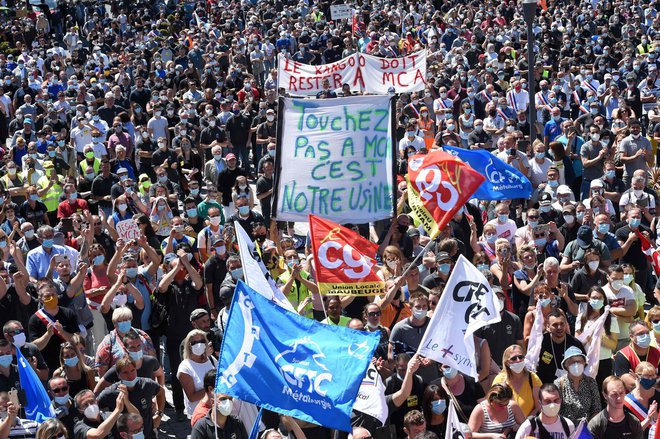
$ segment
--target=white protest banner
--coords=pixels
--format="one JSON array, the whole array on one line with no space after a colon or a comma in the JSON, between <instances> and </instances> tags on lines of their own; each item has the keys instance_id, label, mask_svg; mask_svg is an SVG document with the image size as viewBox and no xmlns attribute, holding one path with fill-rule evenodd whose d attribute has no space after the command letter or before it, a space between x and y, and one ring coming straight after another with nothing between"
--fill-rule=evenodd
<instances>
[{"instance_id":1,"label":"white protest banner","mask_svg":"<svg viewBox=\"0 0 660 439\"><path fill-rule=\"evenodd\" d=\"M338 4L334 5L330 5L331 19L334 20L347 19L351 19L353 15L353 10L351 6L344 4Z\"/></svg>"},{"instance_id":2,"label":"white protest banner","mask_svg":"<svg viewBox=\"0 0 660 439\"><path fill-rule=\"evenodd\" d=\"M364 223L392 217L394 212L393 152L392 111L390 96L357 96L344 98L315 100L282 98L280 102L276 159L276 178L274 189L273 209L278 220L306 222L310 213L338 223Z\"/></svg>"},{"instance_id":3,"label":"white protest banner","mask_svg":"<svg viewBox=\"0 0 660 439\"><path fill-rule=\"evenodd\" d=\"M461 254L448 280L440 300L419 346L418 354L432 359L442 364L456 368L461 372L474 378L478 378L475 356L475 351L473 333L478 329L487 325L499 322L501 318L497 305L497 299L484 275Z\"/></svg>"},{"instance_id":4,"label":"white protest banner","mask_svg":"<svg viewBox=\"0 0 660 439\"><path fill-rule=\"evenodd\" d=\"M359 411L368 415L372 416L377 419L384 425L387 419L389 412L385 396L385 387L381 377L373 364L370 364L359 389L358 395L353 406L353 410Z\"/></svg>"},{"instance_id":5,"label":"white protest banner","mask_svg":"<svg viewBox=\"0 0 660 439\"><path fill-rule=\"evenodd\" d=\"M138 226L134 219L128 219L119 222L114 226L119 236L126 242L130 240L137 239L142 235Z\"/></svg>"},{"instance_id":6,"label":"white protest banner","mask_svg":"<svg viewBox=\"0 0 660 439\"><path fill-rule=\"evenodd\" d=\"M424 90L426 83L426 51L420 51L415 53L398 58L383 58L359 53L353 54L336 62L322 65L310 65L297 62L288 58L281 54L278 55L278 88L284 88L288 94L302 96L314 96L323 89L323 80L328 79L332 90L339 90L344 83L348 84L352 91L373 94L387 94L392 86L397 94Z\"/></svg>"},{"instance_id":7,"label":"white protest banner","mask_svg":"<svg viewBox=\"0 0 660 439\"><path fill-rule=\"evenodd\" d=\"M359 64L363 72L362 76L366 87L364 91L373 94L387 94L390 87L393 87L396 93L406 93L424 90L426 85L426 74L427 68L426 55L426 51L420 51L412 54L397 58L384 58L363 54L358 55L365 61L360 60Z\"/></svg>"}]
</instances>

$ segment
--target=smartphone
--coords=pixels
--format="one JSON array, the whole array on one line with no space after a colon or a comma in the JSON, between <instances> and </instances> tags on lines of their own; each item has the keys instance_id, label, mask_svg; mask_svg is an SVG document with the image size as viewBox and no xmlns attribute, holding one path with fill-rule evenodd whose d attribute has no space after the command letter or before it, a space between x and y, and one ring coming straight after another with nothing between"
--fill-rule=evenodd
<instances>
[{"instance_id":1,"label":"smartphone","mask_svg":"<svg viewBox=\"0 0 660 439\"><path fill-rule=\"evenodd\" d=\"M516 144L517 149L525 151L529 150L528 149L530 144L529 140L527 140L521 139L517 141L517 146Z\"/></svg>"},{"instance_id":2,"label":"smartphone","mask_svg":"<svg viewBox=\"0 0 660 439\"><path fill-rule=\"evenodd\" d=\"M509 256L508 255L509 247L502 247L499 251L500 255L503 257Z\"/></svg>"},{"instance_id":3,"label":"smartphone","mask_svg":"<svg viewBox=\"0 0 660 439\"><path fill-rule=\"evenodd\" d=\"M66 262L70 259L69 258L67 254L59 254L55 256L56 262L57 263Z\"/></svg>"},{"instance_id":4,"label":"smartphone","mask_svg":"<svg viewBox=\"0 0 660 439\"><path fill-rule=\"evenodd\" d=\"M62 231L65 232L72 232L74 231L73 224L73 219L71 218L63 218L61 219L62 225Z\"/></svg>"},{"instance_id":5,"label":"smartphone","mask_svg":"<svg viewBox=\"0 0 660 439\"><path fill-rule=\"evenodd\" d=\"M8 391L8 396L11 403L17 408L21 407L20 401L19 400L18 391L14 388L12 388L12 389Z\"/></svg>"}]
</instances>

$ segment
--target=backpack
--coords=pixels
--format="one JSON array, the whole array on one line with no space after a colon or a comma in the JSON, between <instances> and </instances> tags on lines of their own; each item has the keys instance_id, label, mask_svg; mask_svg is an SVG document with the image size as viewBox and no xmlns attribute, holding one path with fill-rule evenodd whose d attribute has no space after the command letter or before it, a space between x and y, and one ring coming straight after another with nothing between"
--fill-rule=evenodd
<instances>
[{"instance_id":1,"label":"backpack","mask_svg":"<svg viewBox=\"0 0 660 439\"><path fill-rule=\"evenodd\" d=\"M534 434L534 432L538 430L539 434L539 439L553 439L553 436L546 430L538 416L528 418L531 426L530 435ZM564 417L560 416L559 417L566 439L570 438L570 431L567 423Z\"/></svg>"}]
</instances>

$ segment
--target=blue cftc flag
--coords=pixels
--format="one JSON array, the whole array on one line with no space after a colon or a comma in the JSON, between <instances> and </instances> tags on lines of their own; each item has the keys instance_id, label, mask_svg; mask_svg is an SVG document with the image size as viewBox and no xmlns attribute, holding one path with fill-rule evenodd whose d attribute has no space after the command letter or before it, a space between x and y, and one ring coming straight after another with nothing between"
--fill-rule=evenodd
<instances>
[{"instance_id":1,"label":"blue cftc flag","mask_svg":"<svg viewBox=\"0 0 660 439\"><path fill-rule=\"evenodd\" d=\"M489 152L484 150L471 150L448 146L441 147L447 152L458 157L465 162L469 164L472 168L486 177L486 179L472 197L482 200L504 200L520 198L530 198L532 191L531 181L519 171L501 160Z\"/></svg>"},{"instance_id":2,"label":"blue cftc flag","mask_svg":"<svg viewBox=\"0 0 660 439\"><path fill-rule=\"evenodd\" d=\"M322 324L284 309L239 281L234 294L220 356L215 390L279 413L324 426L350 432L350 415L361 383L380 338L378 333L369 334L347 328Z\"/></svg>"},{"instance_id":3,"label":"blue cftc flag","mask_svg":"<svg viewBox=\"0 0 660 439\"><path fill-rule=\"evenodd\" d=\"M26 360L18 347L16 347L16 353L20 384L22 389L25 393L27 404L25 408L26 418L40 423L49 418L55 417L55 413L48 394L39 379L31 365Z\"/></svg>"}]
</instances>

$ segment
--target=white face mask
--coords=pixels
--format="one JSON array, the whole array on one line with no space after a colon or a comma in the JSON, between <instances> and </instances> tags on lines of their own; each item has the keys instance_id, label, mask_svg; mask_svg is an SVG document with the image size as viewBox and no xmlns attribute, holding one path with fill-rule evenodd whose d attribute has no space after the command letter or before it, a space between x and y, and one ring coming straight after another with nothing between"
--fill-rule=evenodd
<instances>
[{"instance_id":1,"label":"white face mask","mask_svg":"<svg viewBox=\"0 0 660 439\"><path fill-rule=\"evenodd\" d=\"M584 371L584 365L580 363L572 363L568 368L568 372L572 375L576 377L578 377L582 375Z\"/></svg>"},{"instance_id":2,"label":"white face mask","mask_svg":"<svg viewBox=\"0 0 660 439\"><path fill-rule=\"evenodd\" d=\"M521 362L513 363L509 364L509 368L515 373L520 373L524 370L525 366L525 365L524 361L519 361Z\"/></svg>"},{"instance_id":3,"label":"white face mask","mask_svg":"<svg viewBox=\"0 0 660 439\"><path fill-rule=\"evenodd\" d=\"M124 306L127 302L127 296L124 294L118 294L113 298L113 303L117 309L118 308Z\"/></svg>"},{"instance_id":4,"label":"white face mask","mask_svg":"<svg viewBox=\"0 0 660 439\"><path fill-rule=\"evenodd\" d=\"M96 419L98 416L100 412L99 406L97 404L93 404L84 409L84 414L85 416L90 419Z\"/></svg>"},{"instance_id":5,"label":"white face mask","mask_svg":"<svg viewBox=\"0 0 660 439\"><path fill-rule=\"evenodd\" d=\"M197 343L193 345L192 344L191 350L194 355L199 356L203 355L206 350L206 345L203 343Z\"/></svg>"},{"instance_id":6,"label":"white face mask","mask_svg":"<svg viewBox=\"0 0 660 439\"><path fill-rule=\"evenodd\" d=\"M223 416L228 416L231 414L233 406L233 401L229 399L221 401L217 404L217 409L219 413Z\"/></svg>"},{"instance_id":7,"label":"white face mask","mask_svg":"<svg viewBox=\"0 0 660 439\"><path fill-rule=\"evenodd\" d=\"M595 271L598 267L599 265L599 261L590 261L589 263L588 261L588 266L591 271Z\"/></svg>"},{"instance_id":8,"label":"white face mask","mask_svg":"<svg viewBox=\"0 0 660 439\"><path fill-rule=\"evenodd\" d=\"M545 405L542 406L542 411L546 416L553 417L557 416L561 407L560 404L552 403Z\"/></svg>"},{"instance_id":9,"label":"white face mask","mask_svg":"<svg viewBox=\"0 0 660 439\"><path fill-rule=\"evenodd\" d=\"M22 333L15 334L13 338L13 344L18 348L20 348L25 345L26 341L26 335L24 332L20 332Z\"/></svg>"}]
</instances>

